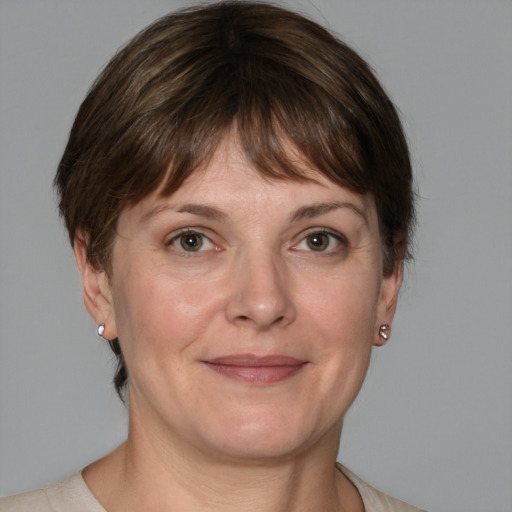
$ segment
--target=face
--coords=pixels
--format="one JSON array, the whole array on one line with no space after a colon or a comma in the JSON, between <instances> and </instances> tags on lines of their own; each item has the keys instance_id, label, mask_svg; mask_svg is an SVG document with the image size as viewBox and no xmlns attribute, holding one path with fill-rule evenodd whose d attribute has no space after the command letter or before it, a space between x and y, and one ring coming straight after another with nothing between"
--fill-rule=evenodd
<instances>
[{"instance_id":1,"label":"face","mask_svg":"<svg viewBox=\"0 0 512 512\"><path fill-rule=\"evenodd\" d=\"M378 343L378 325L391 322L400 281L399 271L383 279L382 256L375 205L371 197L358 195L316 174L311 182L265 180L247 163L234 144L225 143L204 171L196 173L172 196L165 198L155 193L121 215L113 250L111 280L95 273L98 284L95 298L86 302L97 323L106 323L104 338L119 338L130 375L130 412L135 432L143 429L209 453L236 458L283 457L309 449L326 436L338 440L342 417L359 391L367 369L372 345Z\"/></svg>"}]
</instances>

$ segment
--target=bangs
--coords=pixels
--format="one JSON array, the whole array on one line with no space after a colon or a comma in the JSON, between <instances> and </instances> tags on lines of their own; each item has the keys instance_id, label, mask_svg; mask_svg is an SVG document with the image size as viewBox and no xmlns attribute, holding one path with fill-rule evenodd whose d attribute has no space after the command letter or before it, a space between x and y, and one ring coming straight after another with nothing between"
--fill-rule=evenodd
<instances>
[{"instance_id":1,"label":"bangs","mask_svg":"<svg viewBox=\"0 0 512 512\"><path fill-rule=\"evenodd\" d=\"M144 160L152 164L132 169L132 174L144 174L148 179L148 188L142 187L140 177L133 180L134 188L125 190L125 202L132 205L158 188L164 196L173 194L196 170L205 169L222 141L229 136L234 136L247 161L265 177L277 179L310 180L313 173L319 172L334 182L359 193L365 193L369 190L368 167L360 158L361 152L358 139L353 135L355 127L344 120L350 115L334 98L327 97L320 87L295 73L283 73L282 66L260 56L245 56L215 68L209 77L193 66L190 70L189 85L180 94L180 107L173 112L163 107L149 122L154 133L154 126L162 125L152 147L148 147ZM140 145L148 143L147 137L142 137ZM141 159L135 156L129 159L132 163ZM212 70L211 64L205 68Z\"/></svg>"}]
</instances>

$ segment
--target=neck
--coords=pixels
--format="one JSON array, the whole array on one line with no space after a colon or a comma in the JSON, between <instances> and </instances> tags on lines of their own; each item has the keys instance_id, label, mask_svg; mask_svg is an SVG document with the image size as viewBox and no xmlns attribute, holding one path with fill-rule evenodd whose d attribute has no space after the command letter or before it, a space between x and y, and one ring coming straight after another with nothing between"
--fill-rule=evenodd
<instances>
[{"instance_id":1,"label":"neck","mask_svg":"<svg viewBox=\"0 0 512 512\"><path fill-rule=\"evenodd\" d=\"M159 436L153 431L146 430L135 421L130 421L130 432L127 442L103 459L88 467L83 474L85 481L108 512L144 510L149 512L160 511L200 510L204 512L255 512L280 512L321 510L327 512L360 510L360 498L352 484L334 467L341 429L341 423L313 445L297 453L277 459L244 460L218 456L174 440L172 435Z\"/></svg>"}]
</instances>

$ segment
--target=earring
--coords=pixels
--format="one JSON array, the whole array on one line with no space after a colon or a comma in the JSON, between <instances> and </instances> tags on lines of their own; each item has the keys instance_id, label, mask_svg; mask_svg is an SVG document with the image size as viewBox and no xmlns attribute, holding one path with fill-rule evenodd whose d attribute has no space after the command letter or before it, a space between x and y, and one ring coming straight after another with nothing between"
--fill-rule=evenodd
<instances>
[{"instance_id":1,"label":"earring","mask_svg":"<svg viewBox=\"0 0 512 512\"><path fill-rule=\"evenodd\" d=\"M103 337L103 334L105 330L105 325L103 324L99 324L97 328L97 332L98 336Z\"/></svg>"},{"instance_id":2,"label":"earring","mask_svg":"<svg viewBox=\"0 0 512 512\"><path fill-rule=\"evenodd\" d=\"M381 338L384 340L388 340L390 335L391 329L390 325L388 324L382 324L379 328L378 334L380 338Z\"/></svg>"}]
</instances>

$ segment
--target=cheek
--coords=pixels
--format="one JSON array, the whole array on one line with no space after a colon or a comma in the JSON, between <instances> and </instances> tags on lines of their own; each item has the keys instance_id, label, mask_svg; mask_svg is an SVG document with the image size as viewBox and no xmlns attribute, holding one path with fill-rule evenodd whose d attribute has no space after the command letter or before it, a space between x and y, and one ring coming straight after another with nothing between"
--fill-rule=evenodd
<instances>
[{"instance_id":1,"label":"cheek","mask_svg":"<svg viewBox=\"0 0 512 512\"><path fill-rule=\"evenodd\" d=\"M136 352L138 361L156 352L162 354L184 350L199 337L220 307L215 283L206 281L201 282L181 281L171 274L156 268L152 271L143 273L126 271L121 283L115 287L114 300L118 335L127 361L131 359L128 352Z\"/></svg>"},{"instance_id":2,"label":"cheek","mask_svg":"<svg viewBox=\"0 0 512 512\"><path fill-rule=\"evenodd\" d=\"M327 338L335 338L340 337L344 339L350 334L350 339L354 342L365 340L372 334L376 316L380 287L380 281L379 276L372 272L361 272L342 275L332 275L329 279L317 280L309 292L303 291L302 295L303 309L307 314L316 319L316 323L321 327L323 326ZM301 290L308 289L305 282Z\"/></svg>"},{"instance_id":3,"label":"cheek","mask_svg":"<svg viewBox=\"0 0 512 512\"><path fill-rule=\"evenodd\" d=\"M309 339L314 340L319 364L323 366L329 375L330 385L341 386L347 391L346 399L360 387L366 373L372 349L380 280L373 274L360 274L344 278L334 279L323 284L317 283L315 294L304 295L302 329L309 332Z\"/></svg>"}]
</instances>

